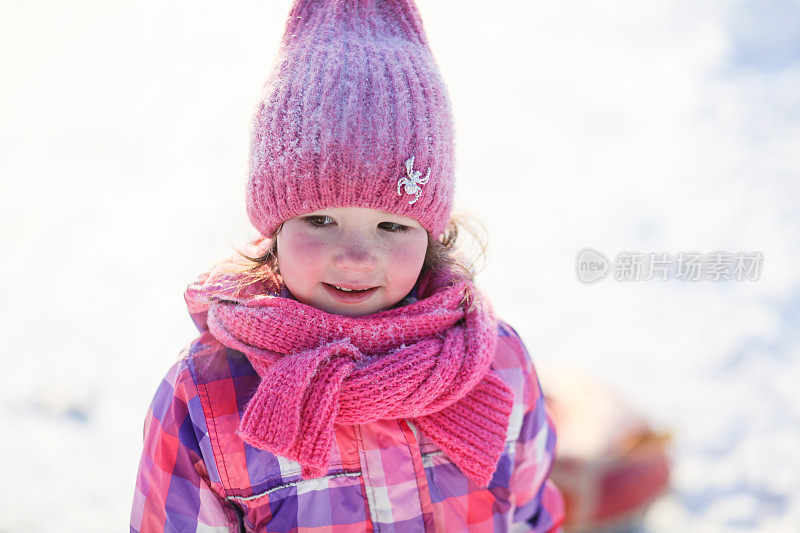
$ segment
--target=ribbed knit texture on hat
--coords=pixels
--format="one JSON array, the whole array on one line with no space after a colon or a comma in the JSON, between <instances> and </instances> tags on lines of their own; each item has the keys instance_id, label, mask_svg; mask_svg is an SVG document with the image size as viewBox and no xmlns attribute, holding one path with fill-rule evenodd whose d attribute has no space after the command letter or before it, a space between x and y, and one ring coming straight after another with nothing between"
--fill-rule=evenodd
<instances>
[{"instance_id":1,"label":"ribbed knit texture on hat","mask_svg":"<svg viewBox=\"0 0 800 533\"><path fill-rule=\"evenodd\" d=\"M410 0L297 0L291 9L276 63L266 83L252 122L246 207L252 223L264 236L271 237L281 222L308 212L335 207L365 207L413 217L435 238L444 230L450 214L454 192L454 135L448 94L430 50L416 5ZM415 176L409 176L405 164L413 155ZM428 182L418 184L430 171Z\"/></svg>"}]
</instances>

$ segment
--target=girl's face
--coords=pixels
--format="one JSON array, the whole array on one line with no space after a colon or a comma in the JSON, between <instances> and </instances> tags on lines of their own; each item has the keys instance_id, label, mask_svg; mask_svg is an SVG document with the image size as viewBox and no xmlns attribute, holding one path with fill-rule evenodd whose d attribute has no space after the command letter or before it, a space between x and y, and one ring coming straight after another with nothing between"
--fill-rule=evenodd
<instances>
[{"instance_id":1,"label":"girl's face","mask_svg":"<svg viewBox=\"0 0 800 533\"><path fill-rule=\"evenodd\" d=\"M277 237L279 271L288 289L299 301L330 313L349 316L360 316L391 308L411 291L421 271L428 244L427 232L415 219L368 208L346 207L317 210L285 221ZM346 289L369 289L365 291L341 291L338 287Z\"/></svg>"}]
</instances>

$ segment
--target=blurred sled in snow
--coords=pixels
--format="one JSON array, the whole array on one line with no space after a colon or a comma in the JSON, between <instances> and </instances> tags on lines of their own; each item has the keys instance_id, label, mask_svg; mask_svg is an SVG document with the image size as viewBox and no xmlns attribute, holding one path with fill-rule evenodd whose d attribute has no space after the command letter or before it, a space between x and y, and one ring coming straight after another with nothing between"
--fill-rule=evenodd
<instances>
[{"instance_id":1,"label":"blurred sled in snow","mask_svg":"<svg viewBox=\"0 0 800 533\"><path fill-rule=\"evenodd\" d=\"M557 429L557 459L554 465L551 478L564 494L566 506L565 530L569 532L613 532L634 530L641 521L649 505L668 488L670 464L666 449L670 439L669 432L656 432L639 413L595 380L580 372L562 369L544 372L542 382L545 386L545 403Z\"/></svg>"}]
</instances>

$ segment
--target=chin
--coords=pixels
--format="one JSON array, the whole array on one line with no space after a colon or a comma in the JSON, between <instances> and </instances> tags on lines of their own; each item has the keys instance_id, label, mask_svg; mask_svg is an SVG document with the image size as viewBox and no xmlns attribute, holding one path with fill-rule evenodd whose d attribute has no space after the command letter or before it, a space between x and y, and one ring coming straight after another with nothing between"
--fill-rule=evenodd
<instances>
[{"instance_id":1,"label":"chin","mask_svg":"<svg viewBox=\"0 0 800 533\"><path fill-rule=\"evenodd\" d=\"M369 315L378 313L387 310L393 306L390 305L383 305L379 306L371 306L366 308L350 309L342 309L336 314L341 314L346 316L355 317Z\"/></svg>"},{"instance_id":2,"label":"chin","mask_svg":"<svg viewBox=\"0 0 800 533\"><path fill-rule=\"evenodd\" d=\"M375 309L374 310L372 306L367 308L339 308L336 312L336 314L352 317L357 317L371 314L379 312L380 309Z\"/></svg>"}]
</instances>

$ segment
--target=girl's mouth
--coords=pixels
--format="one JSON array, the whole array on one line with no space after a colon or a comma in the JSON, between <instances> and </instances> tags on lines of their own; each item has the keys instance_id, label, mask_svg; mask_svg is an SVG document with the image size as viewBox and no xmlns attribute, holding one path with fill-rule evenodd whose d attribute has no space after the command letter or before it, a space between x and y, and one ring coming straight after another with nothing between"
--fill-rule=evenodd
<instances>
[{"instance_id":1,"label":"girl's mouth","mask_svg":"<svg viewBox=\"0 0 800 533\"><path fill-rule=\"evenodd\" d=\"M337 300L344 303L357 303L367 299L376 291L378 287L374 287L362 290L348 290L343 287L339 288L336 286L322 282L328 292Z\"/></svg>"}]
</instances>

